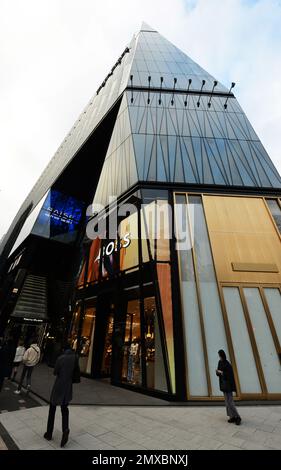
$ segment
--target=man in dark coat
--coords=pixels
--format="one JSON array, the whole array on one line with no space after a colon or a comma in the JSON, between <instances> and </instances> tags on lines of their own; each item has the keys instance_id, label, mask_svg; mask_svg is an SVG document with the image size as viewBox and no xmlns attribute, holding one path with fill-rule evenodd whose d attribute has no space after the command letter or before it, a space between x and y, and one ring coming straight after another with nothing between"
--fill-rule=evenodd
<instances>
[{"instance_id":1,"label":"man in dark coat","mask_svg":"<svg viewBox=\"0 0 281 470\"><path fill-rule=\"evenodd\" d=\"M241 418L238 412L234 403L233 396L233 392L236 392L236 387L233 369L230 363L227 361L225 352L223 350L219 350L218 353L219 357L219 361L217 369L216 374L219 378L220 389L224 394L227 416L229 416L228 423L234 423L239 426L241 422Z\"/></svg>"},{"instance_id":2,"label":"man in dark coat","mask_svg":"<svg viewBox=\"0 0 281 470\"><path fill-rule=\"evenodd\" d=\"M3 384L5 378L11 376L16 349L16 344L12 336L9 336L8 340L3 342L2 343L0 351L0 391L1 391Z\"/></svg>"},{"instance_id":3,"label":"man in dark coat","mask_svg":"<svg viewBox=\"0 0 281 470\"><path fill-rule=\"evenodd\" d=\"M69 403L72 399L72 384L75 376L80 375L80 373L77 356L69 344L67 344L62 355L57 359L54 370L54 374L56 378L51 394L48 420L47 427L47 431L44 435L45 439L51 440L54 427L54 423L56 410L56 406L61 406L62 420L62 434L61 447L64 447L68 440L69 434L69 412L68 407Z\"/></svg>"}]
</instances>

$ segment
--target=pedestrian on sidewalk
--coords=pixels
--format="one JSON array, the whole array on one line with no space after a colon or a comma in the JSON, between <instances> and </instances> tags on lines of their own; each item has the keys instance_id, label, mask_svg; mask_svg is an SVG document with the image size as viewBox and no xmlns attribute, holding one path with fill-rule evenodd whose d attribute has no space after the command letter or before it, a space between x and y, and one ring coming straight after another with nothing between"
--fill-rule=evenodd
<instances>
[{"instance_id":1,"label":"pedestrian on sidewalk","mask_svg":"<svg viewBox=\"0 0 281 470\"><path fill-rule=\"evenodd\" d=\"M40 355L41 353L40 348L37 343L37 339L34 339L31 343L30 347L26 350L23 356L23 368L21 378L19 383L18 388L15 392L16 394L20 394L23 383L25 377L26 375L27 393L28 394L31 388L31 377L35 366L39 363L40 359Z\"/></svg>"},{"instance_id":2,"label":"pedestrian on sidewalk","mask_svg":"<svg viewBox=\"0 0 281 470\"><path fill-rule=\"evenodd\" d=\"M69 411L68 406L72 398L72 383L80 383L80 372L78 360L78 357L75 352L71 349L71 345L67 343L61 356L57 359L54 370L54 374L56 378L51 394L47 428L44 438L48 440L52 440L56 409L57 405L61 407L62 421L62 432L61 447L65 446L69 437Z\"/></svg>"},{"instance_id":3,"label":"pedestrian on sidewalk","mask_svg":"<svg viewBox=\"0 0 281 470\"><path fill-rule=\"evenodd\" d=\"M7 340L2 342L2 345L0 353L0 391L2 390L4 379L10 377L12 371L14 358L16 349L16 344L12 335L9 335L8 339Z\"/></svg>"},{"instance_id":4,"label":"pedestrian on sidewalk","mask_svg":"<svg viewBox=\"0 0 281 470\"><path fill-rule=\"evenodd\" d=\"M236 408L233 398L233 392L236 392L236 387L234 375L232 366L227 359L224 350L219 350L218 353L219 357L219 361L217 369L216 374L219 378L219 382L220 390L223 392L226 406L226 411L229 418L227 423L234 423L239 426L241 422L241 418Z\"/></svg>"},{"instance_id":5,"label":"pedestrian on sidewalk","mask_svg":"<svg viewBox=\"0 0 281 470\"><path fill-rule=\"evenodd\" d=\"M24 341L21 339L20 339L17 347L13 363L13 368L11 376L11 380L14 381L15 381L18 369L18 367L22 364L24 355L26 350L26 349L24 346Z\"/></svg>"}]
</instances>

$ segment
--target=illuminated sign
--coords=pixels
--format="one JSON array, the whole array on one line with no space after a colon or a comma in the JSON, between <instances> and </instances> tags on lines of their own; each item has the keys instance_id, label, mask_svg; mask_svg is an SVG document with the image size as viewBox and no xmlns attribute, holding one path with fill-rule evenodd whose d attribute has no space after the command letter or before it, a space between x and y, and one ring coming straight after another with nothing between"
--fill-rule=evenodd
<instances>
[{"instance_id":1,"label":"illuminated sign","mask_svg":"<svg viewBox=\"0 0 281 470\"><path fill-rule=\"evenodd\" d=\"M120 241L116 240L110 242L105 246L101 249L99 251L98 255L95 260L95 262L100 260L100 258L105 256L109 256L113 254L113 252L117 252L119 248L126 248L130 245L131 241L130 237L131 233L129 232L128 232L119 240Z\"/></svg>"},{"instance_id":2,"label":"illuminated sign","mask_svg":"<svg viewBox=\"0 0 281 470\"><path fill-rule=\"evenodd\" d=\"M55 209L51 207L48 207L45 215L55 220L59 220L62 222L69 224L73 224L75 221L75 220L74 216L68 213Z\"/></svg>"}]
</instances>

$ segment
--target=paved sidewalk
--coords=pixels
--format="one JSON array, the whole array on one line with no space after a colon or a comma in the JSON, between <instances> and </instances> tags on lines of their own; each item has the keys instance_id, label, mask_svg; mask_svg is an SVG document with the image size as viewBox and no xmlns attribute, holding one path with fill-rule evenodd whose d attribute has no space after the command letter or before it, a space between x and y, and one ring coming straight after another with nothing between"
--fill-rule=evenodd
<instances>
[{"instance_id":1,"label":"paved sidewalk","mask_svg":"<svg viewBox=\"0 0 281 470\"><path fill-rule=\"evenodd\" d=\"M27 395L25 389L23 389L22 394L18 395L14 393L17 388L17 384L11 381L5 380L3 388L0 394L0 413L10 412L33 407L41 405L31 397L32 394Z\"/></svg>"},{"instance_id":2,"label":"paved sidewalk","mask_svg":"<svg viewBox=\"0 0 281 470\"><path fill-rule=\"evenodd\" d=\"M164 407L128 407L70 406L70 418L71 438L65 449L86 449L95 450L118 449L122 450L157 449L167 450L180 449L184 450L197 449L231 449L235 450L248 449L281 449L281 406L244 406L240 408L243 423L240 427L226 422L225 411L223 407L188 407L178 406ZM45 431L48 411L47 405L46 406L17 411L0 415L0 421L20 449L44 449L51 450L58 449L61 437L60 428L61 424L60 409L57 410L56 425L53 441L47 443L42 436Z\"/></svg>"},{"instance_id":3,"label":"paved sidewalk","mask_svg":"<svg viewBox=\"0 0 281 470\"><path fill-rule=\"evenodd\" d=\"M139 393L123 388L111 385L109 380L97 380L81 377L81 383L73 385L73 399L72 404L79 405L131 405L135 406L142 405L169 406L169 402L161 399ZM48 402L50 397L51 392L55 378L53 374L53 368L48 367L46 364L39 364L34 370L32 377L32 391L43 399ZM18 375L20 376L20 370Z\"/></svg>"}]
</instances>

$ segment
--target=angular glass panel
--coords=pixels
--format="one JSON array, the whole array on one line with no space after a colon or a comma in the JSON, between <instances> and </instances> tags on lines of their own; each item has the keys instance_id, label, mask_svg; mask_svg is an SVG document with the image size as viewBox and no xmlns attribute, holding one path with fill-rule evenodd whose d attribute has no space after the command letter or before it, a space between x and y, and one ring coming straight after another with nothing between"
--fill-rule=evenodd
<instances>
[{"instance_id":1,"label":"angular glass panel","mask_svg":"<svg viewBox=\"0 0 281 470\"><path fill-rule=\"evenodd\" d=\"M192 137L192 142L196 164L199 176L199 182L202 183L203 183L203 166L202 162L201 145L201 139Z\"/></svg>"},{"instance_id":2,"label":"angular glass panel","mask_svg":"<svg viewBox=\"0 0 281 470\"><path fill-rule=\"evenodd\" d=\"M174 136L168 136L169 157L170 175L170 181L174 181L175 162L176 156L176 152L177 138Z\"/></svg>"},{"instance_id":3,"label":"angular glass panel","mask_svg":"<svg viewBox=\"0 0 281 470\"><path fill-rule=\"evenodd\" d=\"M208 356L212 389L212 395L216 396L221 394L217 378L215 372L217 365L217 351L222 348L228 355L228 350L224 325L216 278L214 269L210 244L207 230L201 196L189 196L189 210L190 216L191 234L194 238L194 247L196 258L196 271L198 276L206 339L207 350Z\"/></svg>"},{"instance_id":4,"label":"angular glass panel","mask_svg":"<svg viewBox=\"0 0 281 470\"><path fill-rule=\"evenodd\" d=\"M178 246L178 254L180 263L181 294L182 300L183 317L186 359L188 374L187 388L191 396L208 396L208 391L206 375L206 369L201 328L194 270L192 255L192 245L188 225L186 199L184 195L176 195L175 215L178 244L181 240L181 247Z\"/></svg>"},{"instance_id":5,"label":"angular glass panel","mask_svg":"<svg viewBox=\"0 0 281 470\"><path fill-rule=\"evenodd\" d=\"M145 141L145 137L141 134L132 134L133 138L133 142L134 146L137 165L138 177L141 182L144 178L144 161Z\"/></svg>"},{"instance_id":6,"label":"angular glass panel","mask_svg":"<svg viewBox=\"0 0 281 470\"><path fill-rule=\"evenodd\" d=\"M175 171L175 181L178 182L184 182L184 172L182 162L181 149L180 144L180 140L178 137L177 141L177 145Z\"/></svg>"},{"instance_id":7,"label":"angular glass panel","mask_svg":"<svg viewBox=\"0 0 281 470\"><path fill-rule=\"evenodd\" d=\"M266 199L267 204L270 210L272 216L275 222L280 234L281 234L281 210L279 205L276 199Z\"/></svg>"},{"instance_id":8,"label":"angular glass panel","mask_svg":"<svg viewBox=\"0 0 281 470\"><path fill-rule=\"evenodd\" d=\"M266 174L269 179L272 186L280 188L281 186L281 180L280 176L269 157L262 144L260 141L253 141L252 144L252 148L253 146L256 150L256 154L259 158L260 162L263 167Z\"/></svg>"},{"instance_id":9,"label":"angular glass panel","mask_svg":"<svg viewBox=\"0 0 281 470\"><path fill-rule=\"evenodd\" d=\"M254 356L249 335L238 287L224 287L223 290L226 308L231 334L233 347L237 366L241 391L243 393L261 393L261 388L258 375Z\"/></svg>"},{"instance_id":10,"label":"angular glass panel","mask_svg":"<svg viewBox=\"0 0 281 470\"><path fill-rule=\"evenodd\" d=\"M196 183L196 180L193 171L193 169L190 162L189 157L187 153L186 148L182 140L180 138L180 143L182 154L183 165L184 171L185 181L189 183Z\"/></svg>"},{"instance_id":11,"label":"angular glass panel","mask_svg":"<svg viewBox=\"0 0 281 470\"><path fill-rule=\"evenodd\" d=\"M281 367L268 322L267 318L258 288L249 288L243 288L245 296L252 325L257 345L262 367L266 382L268 393L280 393L281 389L281 372L280 374Z\"/></svg>"},{"instance_id":12,"label":"angular glass panel","mask_svg":"<svg viewBox=\"0 0 281 470\"><path fill-rule=\"evenodd\" d=\"M264 291L265 295L271 315L275 328L276 333L279 340L280 345L281 343L281 297L280 290L277 288L264 288Z\"/></svg>"},{"instance_id":13,"label":"angular glass panel","mask_svg":"<svg viewBox=\"0 0 281 470\"><path fill-rule=\"evenodd\" d=\"M215 149L213 148L214 144L214 139L204 139L205 146L207 153L208 160L211 168L215 184L226 184L226 182L223 176L223 169L222 165L217 162L221 162L220 161L218 157L218 161L215 157L216 147Z\"/></svg>"},{"instance_id":14,"label":"angular glass panel","mask_svg":"<svg viewBox=\"0 0 281 470\"><path fill-rule=\"evenodd\" d=\"M227 151L229 165L231 173L232 181L234 185L243 186L243 182L242 181L241 176L238 170L235 162L235 158L232 153L230 149L229 141L225 140L225 143Z\"/></svg>"},{"instance_id":15,"label":"angular glass panel","mask_svg":"<svg viewBox=\"0 0 281 470\"><path fill-rule=\"evenodd\" d=\"M162 151L162 153L165 165L165 168L167 176L167 181L170 181L169 155L168 152L168 136L166 135L160 135L160 143Z\"/></svg>"},{"instance_id":16,"label":"angular glass panel","mask_svg":"<svg viewBox=\"0 0 281 470\"><path fill-rule=\"evenodd\" d=\"M212 184L215 182L212 173L211 168L210 161L207 154L206 149L205 143L205 139L202 139L201 146L202 153L203 173L203 182L206 184Z\"/></svg>"},{"instance_id":17,"label":"angular glass panel","mask_svg":"<svg viewBox=\"0 0 281 470\"><path fill-rule=\"evenodd\" d=\"M151 154L148 171L147 180L150 181L156 181L157 177L157 150L156 137L154 137L152 147Z\"/></svg>"},{"instance_id":18,"label":"angular glass panel","mask_svg":"<svg viewBox=\"0 0 281 470\"><path fill-rule=\"evenodd\" d=\"M238 141L233 140L228 142L228 143L231 148L233 156L234 154L235 161L242 179L244 185L248 186L252 186L255 185L254 178L252 175L252 173L247 161L243 153Z\"/></svg>"},{"instance_id":19,"label":"angular glass panel","mask_svg":"<svg viewBox=\"0 0 281 470\"><path fill-rule=\"evenodd\" d=\"M157 136L157 181L167 181L166 169L162 152L162 149L159 136Z\"/></svg>"}]
</instances>

